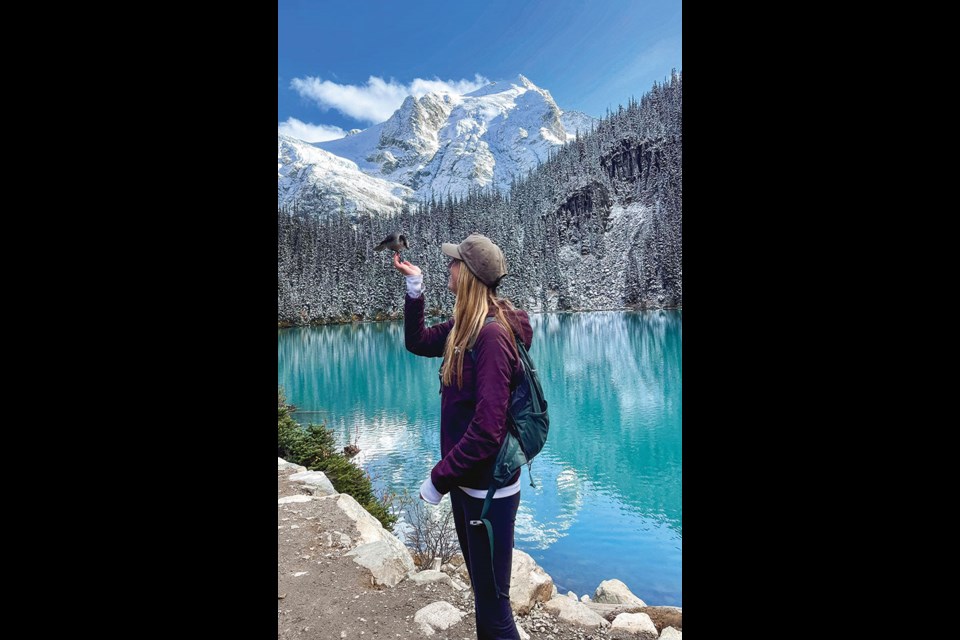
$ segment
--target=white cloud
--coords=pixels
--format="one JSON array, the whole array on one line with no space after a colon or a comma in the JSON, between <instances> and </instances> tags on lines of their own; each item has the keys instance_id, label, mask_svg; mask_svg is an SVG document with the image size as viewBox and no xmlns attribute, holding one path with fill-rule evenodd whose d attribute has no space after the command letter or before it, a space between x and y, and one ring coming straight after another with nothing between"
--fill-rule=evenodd
<instances>
[{"instance_id":1,"label":"white cloud","mask_svg":"<svg viewBox=\"0 0 960 640\"><path fill-rule=\"evenodd\" d=\"M278 133L312 143L325 141L342 138L348 133L339 127L326 125L316 125L303 122L295 118L291 117L285 122L278 123Z\"/></svg>"},{"instance_id":2,"label":"white cloud","mask_svg":"<svg viewBox=\"0 0 960 640\"><path fill-rule=\"evenodd\" d=\"M351 118L372 123L379 123L388 119L408 95L420 97L429 92L462 94L471 92L489 83L487 79L476 73L474 80L461 79L457 81L451 80L444 81L437 79L430 80L417 78L406 86L393 80L385 81L380 77L371 76L365 85L343 85L313 77L296 78L291 81L291 88L295 90L302 96L315 102L323 109L334 109Z\"/></svg>"}]
</instances>

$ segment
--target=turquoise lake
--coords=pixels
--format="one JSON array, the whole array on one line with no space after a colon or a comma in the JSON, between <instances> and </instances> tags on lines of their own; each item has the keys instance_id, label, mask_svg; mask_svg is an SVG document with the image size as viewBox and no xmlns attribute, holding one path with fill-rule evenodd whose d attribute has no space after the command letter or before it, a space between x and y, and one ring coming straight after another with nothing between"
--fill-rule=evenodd
<instances>
[{"instance_id":1,"label":"turquoise lake","mask_svg":"<svg viewBox=\"0 0 960 640\"><path fill-rule=\"evenodd\" d=\"M553 578L560 593L591 594L602 580L618 578L649 605L682 605L682 311L606 312L530 314L535 336L530 353L536 363L549 407L551 422L548 442L531 467L536 488L531 487L524 467L515 546L530 554ZM378 486L415 493L439 457L439 359L418 357L404 349L402 321L285 329L278 330L278 384L283 386L289 403L296 405L295 420L303 424L322 423L334 429L341 444L356 442L362 450L355 460L370 472Z\"/></svg>"}]
</instances>

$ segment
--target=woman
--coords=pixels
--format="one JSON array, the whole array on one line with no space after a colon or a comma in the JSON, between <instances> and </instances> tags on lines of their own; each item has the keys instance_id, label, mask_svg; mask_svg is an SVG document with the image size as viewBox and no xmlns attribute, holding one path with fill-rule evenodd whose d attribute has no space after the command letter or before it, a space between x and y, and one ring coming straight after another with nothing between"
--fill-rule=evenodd
<instances>
[{"instance_id":1,"label":"woman","mask_svg":"<svg viewBox=\"0 0 960 640\"><path fill-rule=\"evenodd\" d=\"M424 322L424 300L421 268L394 255L394 267L406 276L405 321L405 347L416 355L444 358L441 367L441 458L420 488L421 499L437 505L444 494L449 492L459 543L468 568L475 597L476 622L479 640L520 640L508 601L515 520L520 498L520 471L495 494L487 517L493 525L494 553L492 560L486 527L468 524L479 520L485 496L492 480L494 461L505 437L508 402L511 390L522 374L514 336L518 335L528 350L533 336L527 313L496 296L496 287L507 272L503 251L482 234L472 234L459 244L442 243L441 251L450 257L448 287L456 296L453 319L426 329Z\"/></svg>"}]
</instances>

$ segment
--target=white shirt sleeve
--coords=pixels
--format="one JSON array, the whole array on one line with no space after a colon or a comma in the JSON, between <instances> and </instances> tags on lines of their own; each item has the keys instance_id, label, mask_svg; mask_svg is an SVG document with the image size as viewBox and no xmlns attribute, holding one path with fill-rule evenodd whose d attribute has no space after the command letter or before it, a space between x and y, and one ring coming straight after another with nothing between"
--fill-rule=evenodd
<instances>
[{"instance_id":1,"label":"white shirt sleeve","mask_svg":"<svg viewBox=\"0 0 960 640\"><path fill-rule=\"evenodd\" d=\"M434 486L430 477L428 477L423 483L420 488L420 493L424 500L429 503L435 505L439 503L443 496L437 490Z\"/></svg>"},{"instance_id":2,"label":"white shirt sleeve","mask_svg":"<svg viewBox=\"0 0 960 640\"><path fill-rule=\"evenodd\" d=\"M423 275L409 275L404 277L406 278L407 293L410 297L415 299L420 297L423 292Z\"/></svg>"}]
</instances>

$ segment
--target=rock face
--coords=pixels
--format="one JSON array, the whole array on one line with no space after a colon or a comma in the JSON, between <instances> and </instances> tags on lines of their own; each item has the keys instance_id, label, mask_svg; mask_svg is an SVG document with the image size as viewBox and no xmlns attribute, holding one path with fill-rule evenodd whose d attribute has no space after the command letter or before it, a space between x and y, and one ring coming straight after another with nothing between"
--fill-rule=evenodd
<instances>
[{"instance_id":1,"label":"rock face","mask_svg":"<svg viewBox=\"0 0 960 640\"><path fill-rule=\"evenodd\" d=\"M290 475L288 480L299 482L305 484L312 489L312 494L321 496L334 495L337 493L332 484L323 472L317 471L303 471Z\"/></svg>"},{"instance_id":2,"label":"rock face","mask_svg":"<svg viewBox=\"0 0 960 640\"><path fill-rule=\"evenodd\" d=\"M677 630L672 627L667 627L663 629L660 635L660 640L682 640L682 632Z\"/></svg>"},{"instance_id":3,"label":"rock face","mask_svg":"<svg viewBox=\"0 0 960 640\"><path fill-rule=\"evenodd\" d=\"M548 602L552 596L555 588L551 577L535 562L531 556L520 550L514 548L512 559L510 594L511 608L515 614L526 615L537 602Z\"/></svg>"},{"instance_id":4,"label":"rock face","mask_svg":"<svg viewBox=\"0 0 960 640\"><path fill-rule=\"evenodd\" d=\"M439 601L430 604L416 612L414 619L419 626L424 636L432 636L438 631L443 631L458 623L466 614L449 603L444 601Z\"/></svg>"},{"instance_id":5,"label":"rock face","mask_svg":"<svg viewBox=\"0 0 960 640\"><path fill-rule=\"evenodd\" d=\"M657 629L648 615L643 613L621 613L613 622L609 637L617 639L657 640L658 636Z\"/></svg>"},{"instance_id":6,"label":"rock face","mask_svg":"<svg viewBox=\"0 0 960 640\"><path fill-rule=\"evenodd\" d=\"M609 622L583 604L565 596L555 596L544 605L544 609L564 622L586 629L596 629L610 626Z\"/></svg>"},{"instance_id":7,"label":"rock face","mask_svg":"<svg viewBox=\"0 0 960 640\"><path fill-rule=\"evenodd\" d=\"M624 583L617 579L612 579L601 582L594 594L593 601L597 603L613 604L636 605L642 607L647 606L641 599L634 595Z\"/></svg>"}]
</instances>

